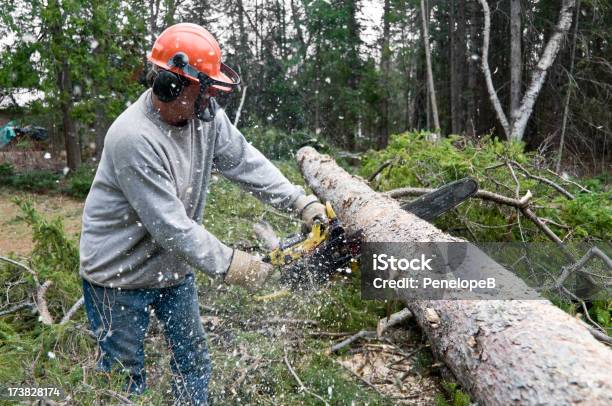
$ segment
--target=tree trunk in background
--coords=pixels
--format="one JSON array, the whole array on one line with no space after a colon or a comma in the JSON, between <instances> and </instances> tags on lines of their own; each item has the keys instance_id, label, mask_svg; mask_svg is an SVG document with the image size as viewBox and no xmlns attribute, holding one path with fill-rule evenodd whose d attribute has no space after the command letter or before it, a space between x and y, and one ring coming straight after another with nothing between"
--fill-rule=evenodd
<instances>
[{"instance_id":1,"label":"tree trunk in background","mask_svg":"<svg viewBox=\"0 0 612 406\"><path fill-rule=\"evenodd\" d=\"M419 91L413 87L407 87L405 96L406 102L405 125L405 129L412 130L416 127L417 119L415 116L417 101ZM406 76L410 81L416 82L417 66L416 67L417 62L416 58L412 58L410 62Z\"/></svg>"},{"instance_id":2,"label":"tree trunk in background","mask_svg":"<svg viewBox=\"0 0 612 406\"><path fill-rule=\"evenodd\" d=\"M481 26L479 8L475 1L469 2L469 19L470 23L469 28L469 47L468 51L469 55L467 69L468 73L467 84L466 119L466 131L474 137L479 132L477 108L480 101L477 95L480 89L477 88L477 77L479 73L478 62L478 47L479 41L477 41Z\"/></svg>"},{"instance_id":3,"label":"tree trunk in background","mask_svg":"<svg viewBox=\"0 0 612 406\"><path fill-rule=\"evenodd\" d=\"M352 66L348 80L348 87L352 90L353 94L357 94L359 86L360 62L359 56L360 32L359 24L357 20L357 0L347 0L349 17L348 24L348 32L349 60ZM348 124L346 131L346 148L350 151L354 151L356 146L356 140L355 133L357 128L358 115L352 110L348 110L349 116L344 118Z\"/></svg>"},{"instance_id":4,"label":"tree trunk in background","mask_svg":"<svg viewBox=\"0 0 612 406\"><path fill-rule=\"evenodd\" d=\"M457 87L457 73L455 64L457 56L457 37L455 37L455 0L450 0L448 3L448 35L450 39L450 43L448 55L448 60L450 64L450 103L451 125L451 133L456 134L459 126L457 117L458 95L459 90Z\"/></svg>"},{"instance_id":5,"label":"tree trunk in background","mask_svg":"<svg viewBox=\"0 0 612 406\"><path fill-rule=\"evenodd\" d=\"M390 0L384 0L383 17L383 32L381 40L381 60L380 64L381 76L381 88L383 96L380 102L380 119L379 132L377 142L377 147L380 149L386 148L389 135L389 90L390 65L391 53L389 45L390 39Z\"/></svg>"},{"instance_id":6,"label":"tree trunk in background","mask_svg":"<svg viewBox=\"0 0 612 406\"><path fill-rule=\"evenodd\" d=\"M449 4L449 26L451 44L449 57L451 66L450 72L451 114L451 131L455 134L461 134L465 132L466 101L467 97L464 96L465 87L467 40L466 36L465 13L465 0L452 0Z\"/></svg>"},{"instance_id":7,"label":"tree trunk in background","mask_svg":"<svg viewBox=\"0 0 612 406\"><path fill-rule=\"evenodd\" d=\"M151 41L148 45L147 49L151 49L153 45L157 35L157 21L160 9L160 0L148 0L148 9L149 13L148 20L147 33L150 34L150 41ZM147 57L147 53L145 50L142 54L142 66L145 67L143 74L144 82L146 82L148 61ZM147 82L147 86L149 85Z\"/></svg>"},{"instance_id":8,"label":"tree trunk in background","mask_svg":"<svg viewBox=\"0 0 612 406\"><path fill-rule=\"evenodd\" d=\"M554 61L560 48L562 40L571 25L575 0L563 0L559 14L559 19L542 53L534 70L531 81L517 110L514 119L509 122L504 112L493 84L488 62L490 30L490 9L486 0L479 0L483 10L485 19L484 26L482 57L482 66L490 99L499 120L508 138L514 140L521 141L538 96L544 83L548 70Z\"/></svg>"},{"instance_id":9,"label":"tree trunk in background","mask_svg":"<svg viewBox=\"0 0 612 406\"><path fill-rule=\"evenodd\" d=\"M448 2L449 10L449 27L450 47L448 56L450 65L450 103L451 125L451 134L457 134L459 126L458 122L459 118L458 117L459 97L460 89L457 77L457 71L456 67L457 57L457 47L458 39L456 36L456 16L455 12L456 8L455 0L451 0Z\"/></svg>"},{"instance_id":10,"label":"tree trunk in background","mask_svg":"<svg viewBox=\"0 0 612 406\"><path fill-rule=\"evenodd\" d=\"M420 0L421 7L423 42L425 52L427 69L427 77L428 81L429 97L431 104L432 113L436 135L439 137L441 128L438 113L437 105L434 82L432 68L429 38L428 24L429 16L428 9L425 4L425 0Z\"/></svg>"},{"instance_id":11,"label":"tree trunk in background","mask_svg":"<svg viewBox=\"0 0 612 406\"><path fill-rule=\"evenodd\" d=\"M241 58L247 57L249 51L248 38L248 34L245 27L244 20L244 13L245 13L244 9L243 0L237 0L237 11L238 27L240 31L239 36L238 46L241 47L237 50L240 54Z\"/></svg>"},{"instance_id":12,"label":"tree trunk in background","mask_svg":"<svg viewBox=\"0 0 612 406\"><path fill-rule=\"evenodd\" d=\"M61 44L65 44L63 29L63 24L62 9L58 0L54 0L48 2L48 8L51 20L49 24L49 32L52 42L58 47L54 56L56 66L54 74L57 86L59 103L58 107L61 111L62 119L62 128L68 168L72 171L76 170L81 164L81 153L80 142L71 113L72 109L72 85L68 60L63 53L67 50L61 48Z\"/></svg>"},{"instance_id":13,"label":"tree trunk in background","mask_svg":"<svg viewBox=\"0 0 612 406\"><path fill-rule=\"evenodd\" d=\"M321 101L320 100L320 79L319 72L316 71L314 81L314 107L315 111L314 118L314 129L315 135L319 136L321 131L320 108ZM317 35L316 40L315 49L315 59L317 66L320 64L320 41Z\"/></svg>"},{"instance_id":14,"label":"tree trunk in background","mask_svg":"<svg viewBox=\"0 0 612 406\"><path fill-rule=\"evenodd\" d=\"M517 140L522 140L528 121L533 111L534 105L546 78L547 72L554 61L561 46L562 40L571 26L573 14L573 9L575 5L575 0L563 0L562 3L558 21L550 38L547 43L535 69L529 86L524 95L516 117L512 124L510 138Z\"/></svg>"},{"instance_id":15,"label":"tree trunk in background","mask_svg":"<svg viewBox=\"0 0 612 406\"><path fill-rule=\"evenodd\" d=\"M67 156L67 166L71 171L75 171L81 164L81 149L80 142L71 113L72 109L72 86L68 64L65 61L61 63L61 67L58 72L58 88L60 92L60 108L62 112L62 121L65 143L65 148Z\"/></svg>"},{"instance_id":16,"label":"tree trunk in background","mask_svg":"<svg viewBox=\"0 0 612 406\"><path fill-rule=\"evenodd\" d=\"M296 30L297 39L299 44L299 55L304 59L306 55L306 50L307 46L306 45L302 28L302 22L301 22L298 10L296 3L295 5L296 0L290 0L291 12L294 29Z\"/></svg>"},{"instance_id":17,"label":"tree trunk in background","mask_svg":"<svg viewBox=\"0 0 612 406\"><path fill-rule=\"evenodd\" d=\"M149 0L149 25L148 30L151 35L151 39L152 43L150 45L152 46L156 36L158 27L157 26L157 20L159 15L160 7L160 0Z\"/></svg>"},{"instance_id":18,"label":"tree trunk in background","mask_svg":"<svg viewBox=\"0 0 612 406\"><path fill-rule=\"evenodd\" d=\"M492 76L488 62L491 26L490 20L490 9L486 0L479 0L480 3L483 9L484 17L484 26L482 51L481 60L481 64L490 100L499 121L507 138L509 138L511 128L498 96L492 80Z\"/></svg>"},{"instance_id":19,"label":"tree trunk in background","mask_svg":"<svg viewBox=\"0 0 612 406\"><path fill-rule=\"evenodd\" d=\"M457 6L455 22L456 22L456 48L454 66L455 64L458 97L457 100L457 128L455 132L459 134L465 133L466 129L466 99L465 95L466 63L467 48L466 27L465 0L456 0L456 6Z\"/></svg>"},{"instance_id":20,"label":"tree trunk in background","mask_svg":"<svg viewBox=\"0 0 612 406\"><path fill-rule=\"evenodd\" d=\"M280 1L282 2L277 1L277 5L280 23L280 31L281 55L283 60L285 60L287 56L287 39L286 16L286 10L285 1Z\"/></svg>"},{"instance_id":21,"label":"tree trunk in background","mask_svg":"<svg viewBox=\"0 0 612 406\"><path fill-rule=\"evenodd\" d=\"M515 121L520 105L520 101L522 89L522 58L521 43L522 39L521 22L521 0L511 0L510 7L510 67L510 113L511 121Z\"/></svg>"},{"instance_id":22,"label":"tree trunk in background","mask_svg":"<svg viewBox=\"0 0 612 406\"><path fill-rule=\"evenodd\" d=\"M575 55L577 38L578 26L580 14L580 0L578 0L576 7L576 17L574 25L573 38L570 60L570 67L568 75L568 85L564 107L559 147L555 169L557 173L560 173L563 151L565 142L565 138L569 109L569 105L573 87L573 78Z\"/></svg>"},{"instance_id":23,"label":"tree trunk in background","mask_svg":"<svg viewBox=\"0 0 612 406\"><path fill-rule=\"evenodd\" d=\"M100 84L107 85L109 80L106 69L102 71L92 83L92 96L96 101L94 109L95 119L94 123L95 145L95 157L98 163L102 154L106 134L109 124L106 114L107 103L102 102L100 98ZM96 29L94 35L98 42L98 44L92 52L92 56L103 67L105 63L105 58L108 53L108 39L103 29ZM105 13L102 15L96 15L96 19L101 20L107 20L109 14ZM94 10L94 15L104 9L98 6ZM147 71L143 72L145 78Z\"/></svg>"},{"instance_id":24,"label":"tree trunk in background","mask_svg":"<svg viewBox=\"0 0 612 406\"><path fill-rule=\"evenodd\" d=\"M612 350L593 338L584 323L544 300L405 300L406 306L411 310L430 341L432 351L443 360L460 382L473 396L473 400L485 405L565 405L569 404L606 405L612 403ZM300 169L308 184L321 199L330 202L348 232L362 231L366 242L396 242L460 241L412 214L401 209L399 203L387 196L375 192L359 178L351 175L338 166L332 158L320 154L309 146L298 150L297 158ZM487 257L480 257L480 263L502 280L523 282ZM508 289L507 285L500 285L500 289Z\"/></svg>"}]
</instances>

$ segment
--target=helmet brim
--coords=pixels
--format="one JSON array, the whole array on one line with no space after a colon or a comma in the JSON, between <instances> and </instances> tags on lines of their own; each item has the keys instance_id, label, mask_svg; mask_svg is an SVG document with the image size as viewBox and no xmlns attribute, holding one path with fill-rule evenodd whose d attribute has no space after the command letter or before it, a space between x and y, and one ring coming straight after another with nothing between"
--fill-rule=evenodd
<instances>
[{"instance_id":1,"label":"helmet brim","mask_svg":"<svg viewBox=\"0 0 612 406\"><path fill-rule=\"evenodd\" d=\"M219 74L212 78L218 81L226 83L235 83L230 77L222 72L219 72ZM215 89L226 92L230 92L234 89L233 88L215 84L215 85L210 86Z\"/></svg>"}]
</instances>

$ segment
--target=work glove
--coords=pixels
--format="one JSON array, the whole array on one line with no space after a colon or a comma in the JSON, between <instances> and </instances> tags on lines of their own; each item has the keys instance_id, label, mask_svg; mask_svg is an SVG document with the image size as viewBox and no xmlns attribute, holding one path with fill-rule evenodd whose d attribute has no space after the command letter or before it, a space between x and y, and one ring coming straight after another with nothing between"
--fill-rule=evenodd
<instances>
[{"instance_id":1,"label":"work glove","mask_svg":"<svg viewBox=\"0 0 612 406\"><path fill-rule=\"evenodd\" d=\"M264 262L258 258L243 251L234 249L232 259L230 265L224 279L225 283L241 286L252 292L256 291L261 288L265 282L272 273L274 269L272 265Z\"/></svg>"},{"instance_id":2,"label":"work glove","mask_svg":"<svg viewBox=\"0 0 612 406\"><path fill-rule=\"evenodd\" d=\"M327 223L328 222L325 205L322 204L315 195L303 195L297 198L293 206L299 214L306 226L307 230L311 229L313 224L317 220L323 223Z\"/></svg>"}]
</instances>

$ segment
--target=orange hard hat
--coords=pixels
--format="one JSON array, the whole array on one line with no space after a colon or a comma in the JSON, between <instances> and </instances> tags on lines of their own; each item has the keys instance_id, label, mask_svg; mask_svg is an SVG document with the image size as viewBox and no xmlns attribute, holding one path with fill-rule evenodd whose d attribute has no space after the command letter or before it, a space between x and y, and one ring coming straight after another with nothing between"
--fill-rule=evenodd
<instances>
[{"instance_id":1,"label":"orange hard hat","mask_svg":"<svg viewBox=\"0 0 612 406\"><path fill-rule=\"evenodd\" d=\"M193 81L200 82L201 74L205 75L208 84L217 89L228 92L240 84L240 78L236 73L221 61L221 50L218 43L211 33L201 26L190 23L181 23L170 26L159 35L147 57L150 62L162 68L187 77Z\"/></svg>"}]
</instances>

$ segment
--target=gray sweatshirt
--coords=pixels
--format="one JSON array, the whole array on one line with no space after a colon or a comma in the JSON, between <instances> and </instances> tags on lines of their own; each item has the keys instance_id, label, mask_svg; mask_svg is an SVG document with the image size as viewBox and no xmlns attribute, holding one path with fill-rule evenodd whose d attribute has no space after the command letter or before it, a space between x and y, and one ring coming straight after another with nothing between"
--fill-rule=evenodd
<instances>
[{"instance_id":1,"label":"gray sweatshirt","mask_svg":"<svg viewBox=\"0 0 612 406\"><path fill-rule=\"evenodd\" d=\"M97 285L130 289L170 286L181 282L186 274L199 269L213 276L223 275L228 269L233 251L205 229L201 224L213 165L227 178L240 184L244 189L277 208L289 210L294 201L305 192L301 188L290 183L273 164L254 148L232 124L224 111L219 108L213 121L190 120L184 127L176 127L161 121L151 104L151 91L147 90L117 118L108 131L100 163L84 208L80 246L80 276Z\"/></svg>"}]
</instances>

